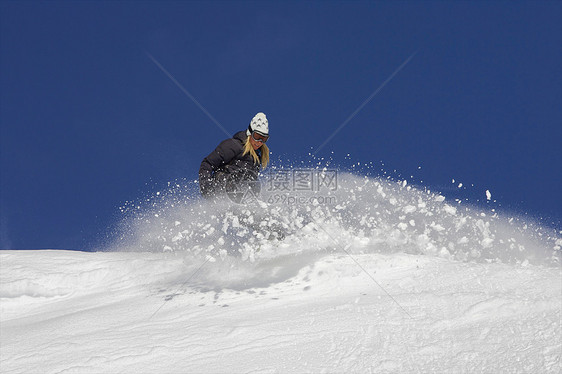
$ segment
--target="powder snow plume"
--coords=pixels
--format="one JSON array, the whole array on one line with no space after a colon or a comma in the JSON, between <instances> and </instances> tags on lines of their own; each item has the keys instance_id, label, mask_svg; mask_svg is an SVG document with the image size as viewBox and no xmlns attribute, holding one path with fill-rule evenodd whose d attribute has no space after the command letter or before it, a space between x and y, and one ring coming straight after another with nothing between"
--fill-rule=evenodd
<instances>
[{"instance_id":1,"label":"powder snow plume","mask_svg":"<svg viewBox=\"0 0 562 374\"><path fill-rule=\"evenodd\" d=\"M168 190L158 192L141 202L130 202L121 207L124 217L116 240L110 245L110 250L130 251L171 252L214 262L235 259L239 261L257 262L287 255L319 256L335 252L364 253L402 253L427 255L462 261L520 263L526 262L554 266L560 264L562 239L557 231L520 218L505 217L494 211L488 211L451 201L438 193L410 185L405 181L396 181L379 177L369 177L323 168L298 169L291 168L265 175L257 199L245 199L240 204L226 198L212 202L200 199L196 182L169 183ZM306 183L307 179L312 187L307 189Z\"/></svg>"}]
</instances>

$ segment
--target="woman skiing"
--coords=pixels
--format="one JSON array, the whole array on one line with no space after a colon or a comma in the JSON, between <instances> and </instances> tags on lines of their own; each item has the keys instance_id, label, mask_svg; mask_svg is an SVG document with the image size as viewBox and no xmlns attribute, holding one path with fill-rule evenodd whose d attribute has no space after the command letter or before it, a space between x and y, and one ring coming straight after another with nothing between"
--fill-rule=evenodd
<instances>
[{"instance_id":1,"label":"woman skiing","mask_svg":"<svg viewBox=\"0 0 562 374\"><path fill-rule=\"evenodd\" d=\"M256 114L250 123L247 130L237 132L232 138L222 141L213 152L203 159L199 171L199 181L201 194L205 197L212 197L225 192L232 198L231 194L239 189L241 185L248 186L252 189L254 194L259 192L258 175L259 171L267 166L269 159L269 149L265 143L269 139L268 122L265 114L260 112Z\"/></svg>"}]
</instances>

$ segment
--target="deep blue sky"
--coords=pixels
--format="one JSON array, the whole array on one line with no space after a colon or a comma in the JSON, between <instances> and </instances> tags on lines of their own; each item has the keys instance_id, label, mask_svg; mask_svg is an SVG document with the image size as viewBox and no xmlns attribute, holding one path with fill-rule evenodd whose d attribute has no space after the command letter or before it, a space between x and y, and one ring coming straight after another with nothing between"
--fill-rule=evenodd
<instances>
[{"instance_id":1,"label":"deep blue sky","mask_svg":"<svg viewBox=\"0 0 562 374\"><path fill-rule=\"evenodd\" d=\"M264 111L270 120L270 147L276 156L297 162L322 143L414 52L412 60L319 152L319 156L331 155L337 163L345 164L348 152L353 162L384 162L386 170L415 176L424 186L448 192L453 178L473 187L473 196L483 199L486 188L507 209L559 221L562 214L562 31L560 2L177 2L0 2L1 175L0 186L1 249L47 248L93 249L100 233L112 225L119 205L144 194L150 189L180 177L196 178L200 161L226 136L147 56L152 55L231 133L244 129L256 111Z\"/></svg>"}]
</instances>

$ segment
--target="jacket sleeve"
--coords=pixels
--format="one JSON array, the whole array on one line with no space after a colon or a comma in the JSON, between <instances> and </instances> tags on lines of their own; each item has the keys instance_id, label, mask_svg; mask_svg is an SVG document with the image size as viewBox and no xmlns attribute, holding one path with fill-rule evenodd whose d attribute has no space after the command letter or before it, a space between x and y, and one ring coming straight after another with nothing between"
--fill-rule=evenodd
<instances>
[{"instance_id":1,"label":"jacket sleeve","mask_svg":"<svg viewBox=\"0 0 562 374\"><path fill-rule=\"evenodd\" d=\"M215 150L202 160L199 171L199 179L200 189L203 196L206 196L212 193L214 189L214 173L222 166L231 162L235 158L236 154L235 139L227 139L220 143Z\"/></svg>"}]
</instances>

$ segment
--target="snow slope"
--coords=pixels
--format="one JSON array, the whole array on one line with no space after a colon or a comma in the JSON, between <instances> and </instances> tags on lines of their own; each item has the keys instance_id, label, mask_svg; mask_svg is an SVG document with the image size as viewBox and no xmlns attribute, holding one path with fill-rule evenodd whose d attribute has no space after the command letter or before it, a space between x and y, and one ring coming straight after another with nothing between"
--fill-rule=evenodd
<instances>
[{"instance_id":1,"label":"snow slope","mask_svg":"<svg viewBox=\"0 0 562 374\"><path fill-rule=\"evenodd\" d=\"M449 203L438 194L379 179L342 176L337 190L325 194L337 198L324 205L309 199L298 204L262 204L253 207L194 201L174 193L163 193L148 202L150 207L138 205L123 223L121 234L109 252L88 253L65 251L0 251L0 370L4 373L43 373L324 372L398 372L403 373L450 372L561 372L562 332L562 275L559 257L561 240L557 232L526 222Z\"/></svg>"},{"instance_id":2,"label":"snow slope","mask_svg":"<svg viewBox=\"0 0 562 374\"><path fill-rule=\"evenodd\" d=\"M395 299L399 306L346 255L329 255L313 260L282 258L256 265L258 272L285 272L278 282L266 287L208 288L182 283L192 269L179 258L170 254L106 253L82 253L62 251L10 252L2 253L1 353L0 368L7 373L248 372L560 372L562 285L560 269L532 266L465 263L428 256L367 254L354 257ZM227 277L241 276L246 270L223 269Z\"/></svg>"}]
</instances>

